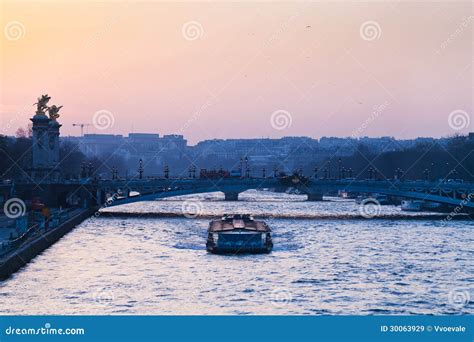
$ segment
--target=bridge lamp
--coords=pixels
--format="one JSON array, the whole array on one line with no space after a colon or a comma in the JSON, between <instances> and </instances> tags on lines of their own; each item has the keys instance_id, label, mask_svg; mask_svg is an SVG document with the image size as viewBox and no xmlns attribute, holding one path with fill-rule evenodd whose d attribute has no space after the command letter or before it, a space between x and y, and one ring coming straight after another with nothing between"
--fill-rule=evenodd
<instances>
[{"instance_id":1,"label":"bridge lamp","mask_svg":"<svg viewBox=\"0 0 474 342\"><path fill-rule=\"evenodd\" d=\"M425 180L429 180L429 175L430 171L426 168L423 172L423 173L425 176Z\"/></svg>"},{"instance_id":2,"label":"bridge lamp","mask_svg":"<svg viewBox=\"0 0 474 342\"><path fill-rule=\"evenodd\" d=\"M143 178L144 170L143 161L140 157L139 162L139 166L138 170L139 174L139 179L142 179Z\"/></svg>"},{"instance_id":3,"label":"bridge lamp","mask_svg":"<svg viewBox=\"0 0 474 342\"><path fill-rule=\"evenodd\" d=\"M89 162L88 167L88 177L91 177L92 175L93 166L91 162Z\"/></svg>"}]
</instances>

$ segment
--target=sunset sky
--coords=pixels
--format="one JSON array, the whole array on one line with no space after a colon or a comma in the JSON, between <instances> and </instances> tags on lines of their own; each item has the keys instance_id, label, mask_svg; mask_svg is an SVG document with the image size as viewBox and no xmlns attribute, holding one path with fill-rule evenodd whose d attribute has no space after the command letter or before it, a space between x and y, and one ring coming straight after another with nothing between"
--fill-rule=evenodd
<instances>
[{"instance_id":1,"label":"sunset sky","mask_svg":"<svg viewBox=\"0 0 474 342\"><path fill-rule=\"evenodd\" d=\"M165 134L181 133L192 143L203 139L296 136L350 136L356 130L361 130L360 135L408 138L419 136L443 136L474 131L473 104L473 8L471 2L313 2L238 2L88 1L1 1L0 18L2 33L0 40L0 125L2 134L13 134L18 127L27 125L35 110L32 105L40 94L47 93L53 98L50 104L64 105L61 111L62 135L80 135L80 129L71 123L93 123L95 112L104 111L111 114L113 124L103 131L90 125L88 133L126 134L131 131ZM464 112L468 121L459 131L450 127L449 116L454 110ZM285 113L290 122L276 130L271 117L276 111Z\"/></svg>"}]
</instances>

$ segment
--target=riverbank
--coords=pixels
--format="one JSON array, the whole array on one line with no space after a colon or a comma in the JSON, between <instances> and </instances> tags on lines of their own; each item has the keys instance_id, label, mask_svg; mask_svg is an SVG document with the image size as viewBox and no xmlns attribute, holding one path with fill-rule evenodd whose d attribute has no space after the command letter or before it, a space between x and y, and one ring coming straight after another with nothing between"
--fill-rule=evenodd
<instances>
[{"instance_id":1,"label":"riverbank","mask_svg":"<svg viewBox=\"0 0 474 342\"><path fill-rule=\"evenodd\" d=\"M6 279L21 268L46 249L52 245L76 226L94 213L95 209L85 209L75 215L63 223L52 229L44 233L25 242L21 246L0 258L0 281Z\"/></svg>"}]
</instances>

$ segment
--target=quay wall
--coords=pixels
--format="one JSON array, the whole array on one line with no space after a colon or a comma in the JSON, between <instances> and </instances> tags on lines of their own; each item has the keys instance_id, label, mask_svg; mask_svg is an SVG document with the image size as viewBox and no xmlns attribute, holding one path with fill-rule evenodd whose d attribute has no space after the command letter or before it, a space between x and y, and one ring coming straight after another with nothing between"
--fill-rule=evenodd
<instances>
[{"instance_id":1,"label":"quay wall","mask_svg":"<svg viewBox=\"0 0 474 342\"><path fill-rule=\"evenodd\" d=\"M0 258L0 281L8 278L20 269L39 254L48 248L56 242L63 236L69 232L75 227L94 213L95 209L91 208L90 209L86 209L58 226L31 240L26 242L17 249L6 255Z\"/></svg>"}]
</instances>

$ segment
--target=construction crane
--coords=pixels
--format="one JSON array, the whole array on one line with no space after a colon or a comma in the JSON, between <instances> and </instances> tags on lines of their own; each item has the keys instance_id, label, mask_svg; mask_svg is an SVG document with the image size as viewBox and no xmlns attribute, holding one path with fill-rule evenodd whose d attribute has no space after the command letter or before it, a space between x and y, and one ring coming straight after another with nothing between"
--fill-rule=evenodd
<instances>
[{"instance_id":1,"label":"construction crane","mask_svg":"<svg viewBox=\"0 0 474 342\"><path fill-rule=\"evenodd\" d=\"M83 131L84 127L87 127L92 125L93 124L81 123L74 123L71 125L75 127L78 126L81 128L81 136L84 136Z\"/></svg>"}]
</instances>

